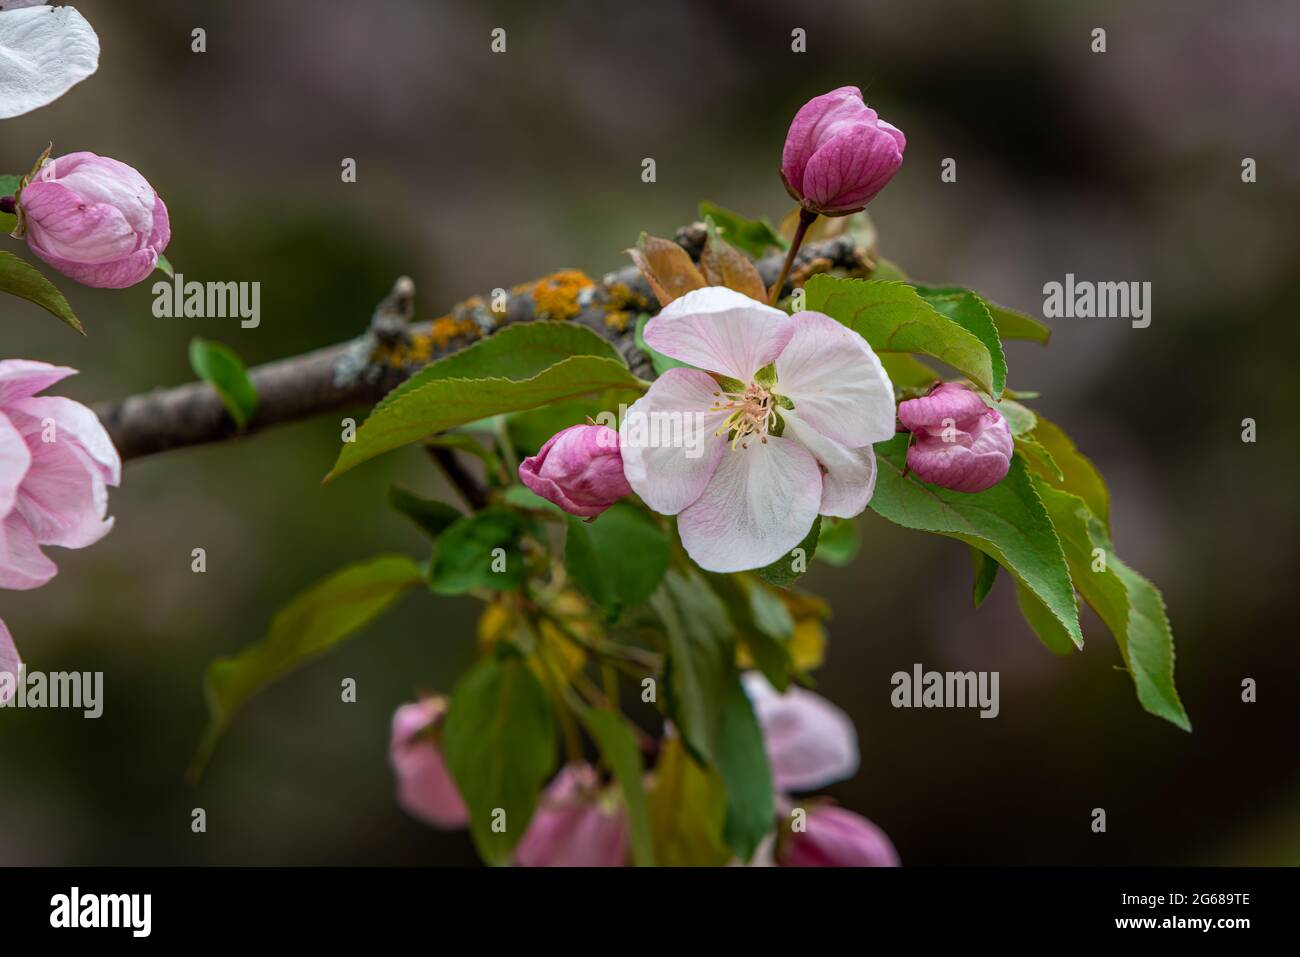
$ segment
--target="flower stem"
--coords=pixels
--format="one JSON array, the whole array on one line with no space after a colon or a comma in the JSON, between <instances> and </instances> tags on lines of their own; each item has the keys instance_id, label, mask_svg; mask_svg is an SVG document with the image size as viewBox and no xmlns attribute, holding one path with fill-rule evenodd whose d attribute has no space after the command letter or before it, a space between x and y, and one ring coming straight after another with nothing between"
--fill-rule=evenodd
<instances>
[{"instance_id":1,"label":"flower stem","mask_svg":"<svg viewBox=\"0 0 1300 957\"><path fill-rule=\"evenodd\" d=\"M780 273L769 294L770 304L774 306L780 300L782 291L790 273L795 258L802 244L808 229L817 218L817 213L801 208L799 219L790 247Z\"/></svg>"}]
</instances>

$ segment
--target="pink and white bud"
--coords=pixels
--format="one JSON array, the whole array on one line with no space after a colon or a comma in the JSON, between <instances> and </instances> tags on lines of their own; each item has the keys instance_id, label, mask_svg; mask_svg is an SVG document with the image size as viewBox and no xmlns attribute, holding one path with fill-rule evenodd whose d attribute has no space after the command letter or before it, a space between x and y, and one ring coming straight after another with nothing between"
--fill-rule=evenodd
<instances>
[{"instance_id":1,"label":"pink and white bud","mask_svg":"<svg viewBox=\"0 0 1300 957\"><path fill-rule=\"evenodd\" d=\"M624 475L618 433L608 427L596 425L575 425L552 436L535 455L524 460L519 467L519 478L529 489L571 514L582 517L597 516L632 491Z\"/></svg>"},{"instance_id":2,"label":"pink and white bud","mask_svg":"<svg viewBox=\"0 0 1300 957\"><path fill-rule=\"evenodd\" d=\"M907 454L907 467L923 481L945 488L970 493L985 491L1000 482L1009 470L1014 444L1008 423L1000 413L986 405L976 393L956 383L945 383L924 397L903 401L898 408L899 422L915 436Z\"/></svg>"},{"instance_id":3,"label":"pink and white bud","mask_svg":"<svg viewBox=\"0 0 1300 957\"><path fill-rule=\"evenodd\" d=\"M889 839L880 828L861 816L834 805L826 804L807 808L806 830L789 832L778 851L777 864L786 867L893 867L901 864L897 852Z\"/></svg>"},{"instance_id":4,"label":"pink and white bud","mask_svg":"<svg viewBox=\"0 0 1300 957\"><path fill-rule=\"evenodd\" d=\"M469 818L468 811L453 781L435 737L448 706L447 700L439 695L399 707L393 716L390 749L391 762L397 777L397 799L400 806L413 817L441 829L458 829L467 826Z\"/></svg>"},{"instance_id":5,"label":"pink and white bud","mask_svg":"<svg viewBox=\"0 0 1300 957\"><path fill-rule=\"evenodd\" d=\"M628 839L626 816L622 805L605 789L600 788L597 773L590 765L576 764L565 767L546 789L531 822L515 853L516 864L526 867L617 867L627 865Z\"/></svg>"},{"instance_id":6,"label":"pink and white bud","mask_svg":"<svg viewBox=\"0 0 1300 957\"><path fill-rule=\"evenodd\" d=\"M844 215L861 210L887 185L901 165L907 140L902 132L883 120L865 103L858 87L846 86L812 99L799 110L791 124L783 150L781 175L791 196L807 210L830 216Z\"/></svg>"},{"instance_id":7,"label":"pink and white bud","mask_svg":"<svg viewBox=\"0 0 1300 957\"><path fill-rule=\"evenodd\" d=\"M49 160L17 197L26 230L25 238L34 253L60 272L85 285L102 288L124 288L140 282L153 272L171 237L167 207L145 178L135 169L118 161L84 151Z\"/></svg>"}]
</instances>

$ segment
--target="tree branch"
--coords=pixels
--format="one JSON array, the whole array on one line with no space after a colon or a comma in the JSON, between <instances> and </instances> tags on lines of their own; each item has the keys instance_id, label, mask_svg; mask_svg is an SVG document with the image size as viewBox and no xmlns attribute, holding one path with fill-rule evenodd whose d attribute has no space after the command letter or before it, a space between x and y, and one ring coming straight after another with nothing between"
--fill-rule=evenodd
<instances>
[{"instance_id":1,"label":"tree branch","mask_svg":"<svg viewBox=\"0 0 1300 957\"><path fill-rule=\"evenodd\" d=\"M199 382L149 392L94 407L124 459L133 459L160 452L248 435L277 425L372 404L426 364L460 349L508 324L543 319L567 319L590 327L616 345L638 376L654 378L647 356L636 346L634 332L638 313L658 310L650 288L632 265L594 281L577 271L563 271L508 291L504 304L479 296L457 304L447 315L431 321L411 322L415 291L413 281L403 276L376 310L366 333L353 340L251 368L248 373L260 399L257 410L241 433L210 385ZM858 273L870 269L869 252L846 235L806 245L796 258L790 284L800 285L809 273L837 266ZM696 258L706 237L702 223L680 229L676 240ZM756 263L765 284L776 282L784 256L778 253Z\"/></svg>"}]
</instances>

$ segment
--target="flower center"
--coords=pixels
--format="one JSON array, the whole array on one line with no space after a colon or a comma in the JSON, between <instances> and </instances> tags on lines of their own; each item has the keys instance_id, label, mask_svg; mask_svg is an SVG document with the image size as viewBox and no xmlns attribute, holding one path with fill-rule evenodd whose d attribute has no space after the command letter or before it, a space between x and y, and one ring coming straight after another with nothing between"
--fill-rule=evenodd
<instances>
[{"instance_id":1,"label":"flower center","mask_svg":"<svg viewBox=\"0 0 1300 957\"><path fill-rule=\"evenodd\" d=\"M770 389L756 382L751 382L742 391L729 391L713 393L718 402L709 411L725 411L730 413L715 435L732 434L731 449L735 449L738 443L743 448L747 448L749 439L756 438L766 444L768 432L777 426L776 396Z\"/></svg>"}]
</instances>

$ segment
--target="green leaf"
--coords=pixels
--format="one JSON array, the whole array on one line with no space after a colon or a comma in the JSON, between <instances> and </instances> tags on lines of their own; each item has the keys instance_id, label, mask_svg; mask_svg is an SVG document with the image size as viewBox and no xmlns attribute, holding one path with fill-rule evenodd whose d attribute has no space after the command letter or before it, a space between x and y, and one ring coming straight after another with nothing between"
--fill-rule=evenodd
<instances>
[{"instance_id":1,"label":"green leaf","mask_svg":"<svg viewBox=\"0 0 1300 957\"><path fill-rule=\"evenodd\" d=\"M165 255L159 254L157 262L156 269L165 275L170 278L174 278L174 269L172 265Z\"/></svg>"},{"instance_id":2,"label":"green leaf","mask_svg":"<svg viewBox=\"0 0 1300 957\"><path fill-rule=\"evenodd\" d=\"M1030 434L1016 434L1015 439L1015 451L1025 457L1030 464L1056 482L1064 482L1065 478L1062 470L1046 447Z\"/></svg>"},{"instance_id":3,"label":"green leaf","mask_svg":"<svg viewBox=\"0 0 1300 957\"><path fill-rule=\"evenodd\" d=\"M21 176L8 174L0 175L0 197L11 197L15 195L20 186ZM0 212L0 234L9 235L16 227L16 215L12 213L6 213Z\"/></svg>"},{"instance_id":4,"label":"green leaf","mask_svg":"<svg viewBox=\"0 0 1300 957\"><path fill-rule=\"evenodd\" d=\"M851 564L858 554L861 542L858 526L854 520L823 518L817 545L816 557L836 567L843 567Z\"/></svg>"},{"instance_id":5,"label":"green leaf","mask_svg":"<svg viewBox=\"0 0 1300 957\"><path fill-rule=\"evenodd\" d=\"M540 510L549 511L559 515L568 515L561 508L548 500L538 495L524 485L511 485L506 488L502 495L503 501L512 507L525 510Z\"/></svg>"},{"instance_id":6,"label":"green leaf","mask_svg":"<svg viewBox=\"0 0 1300 957\"><path fill-rule=\"evenodd\" d=\"M1070 655L1078 650L1071 635L1061 623L1033 593L1018 580L1015 584L1017 600L1022 615L1041 642L1052 652L1059 655Z\"/></svg>"},{"instance_id":7,"label":"green leaf","mask_svg":"<svg viewBox=\"0 0 1300 957\"><path fill-rule=\"evenodd\" d=\"M922 482L913 475L903 476L908 435L900 435L876 446L877 484L870 506L879 515L901 526L946 535L963 541L991 556L1044 603L1078 647L1083 644L1073 589L1059 539L1022 459L1014 456L1007 477L987 491L971 494L940 488Z\"/></svg>"},{"instance_id":8,"label":"green leaf","mask_svg":"<svg viewBox=\"0 0 1300 957\"><path fill-rule=\"evenodd\" d=\"M820 516L814 520L810 530L803 540L791 552L767 566L754 570L756 574L765 581L783 588L793 585L807 570L807 566L817 551L820 527Z\"/></svg>"},{"instance_id":9,"label":"green leaf","mask_svg":"<svg viewBox=\"0 0 1300 957\"><path fill-rule=\"evenodd\" d=\"M1049 341L1051 330L1048 326L1024 313L994 304L979 296L986 305L1001 339L1023 339L1045 344ZM979 295L970 290L962 287L952 286L936 287L917 284L916 288L926 299L944 298L959 299L966 295Z\"/></svg>"},{"instance_id":10,"label":"green leaf","mask_svg":"<svg viewBox=\"0 0 1300 957\"><path fill-rule=\"evenodd\" d=\"M669 712L691 752L703 763L714 764L722 727L726 688L734 670L735 651L730 621L723 605L697 572L669 570L649 603L663 625L666 657L665 685Z\"/></svg>"},{"instance_id":11,"label":"green leaf","mask_svg":"<svg viewBox=\"0 0 1300 957\"><path fill-rule=\"evenodd\" d=\"M430 579L430 588L434 593L446 595L461 594L478 587L501 591L517 588L526 575L526 562L519 541L529 527L528 519L516 512L502 507L492 507L473 515L462 517L443 531L437 543Z\"/></svg>"},{"instance_id":12,"label":"green leaf","mask_svg":"<svg viewBox=\"0 0 1300 957\"><path fill-rule=\"evenodd\" d=\"M1051 456L1055 469L1048 469L1035 463L1040 473L1053 480L1058 487L1082 498L1093 515L1100 519L1105 529L1109 532L1110 507L1109 494L1104 481L1095 465L1077 449L1073 442L1060 427L1039 416L1030 436ZM1057 470L1063 478L1057 479L1052 473Z\"/></svg>"},{"instance_id":13,"label":"green leaf","mask_svg":"<svg viewBox=\"0 0 1300 957\"><path fill-rule=\"evenodd\" d=\"M987 349L991 360L992 378L992 396L999 399L1005 386L1007 367L998 331L986 303L976 294L968 292L958 296L932 294L928 287L914 287L925 301L938 312L957 323L977 337Z\"/></svg>"},{"instance_id":14,"label":"green leaf","mask_svg":"<svg viewBox=\"0 0 1300 957\"><path fill-rule=\"evenodd\" d=\"M600 424L615 421L601 417L604 412L616 413L621 403L629 405L639 397L640 391L623 389L605 392L601 394L553 404L510 414L505 417L510 440L519 456L533 455L556 433L566 428L592 420Z\"/></svg>"},{"instance_id":15,"label":"green leaf","mask_svg":"<svg viewBox=\"0 0 1300 957\"><path fill-rule=\"evenodd\" d=\"M896 263L884 257L877 257L875 266L870 275L873 280L880 281L907 281L909 278L906 272Z\"/></svg>"},{"instance_id":16,"label":"green leaf","mask_svg":"<svg viewBox=\"0 0 1300 957\"><path fill-rule=\"evenodd\" d=\"M751 575L706 573L707 581L724 605L740 640L758 668L777 690L783 692L790 686L792 673L796 671L790 646L794 636L795 620L776 592Z\"/></svg>"},{"instance_id":17,"label":"green leaf","mask_svg":"<svg viewBox=\"0 0 1300 957\"><path fill-rule=\"evenodd\" d=\"M995 560L977 548L972 547L971 552L975 570L975 579L972 592L973 607L979 608L983 603L995 582L999 566Z\"/></svg>"},{"instance_id":18,"label":"green leaf","mask_svg":"<svg viewBox=\"0 0 1300 957\"><path fill-rule=\"evenodd\" d=\"M699 205L699 216L701 220L712 218L723 238L730 244L756 258L763 257L772 246L784 251L789 245L777 232L767 218L749 219L709 201L702 201Z\"/></svg>"},{"instance_id":19,"label":"green leaf","mask_svg":"<svg viewBox=\"0 0 1300 957\"><path fill-rule=\"evenodd\" d=\"M913 356L905 353L885 353L878 356L895 390L919 390L927 388L943 378L938 372Z\"/></svg>"},{"instance_id":20,"label":"green leaf","mask_svg":"<svg viewBox=\"0 0 1300 957\"><path fill-rule=\"evenodd\" d=\"M565 552L565 566L574 581L590 598L604 609L610 621L616 620L624 610L642 604L659 586L669 563L670 545L668 537L649 516L631 505L620 502L589 522L568 516Z\"/></svg>"},{"instance_id":21,"label":"green leaf","mask_svg":"<svg viewBox=\"0 0 1300 957\"><path fill-rule=\"evenodd\" d=\"M514 324L464 350L434 362L385 397L356 432L355 441L345 444L327 481L377 455L446 430L498 414L518 411L614 389L640 389L644 384L631 373L611 345L586 328L563 322L535 322Z\"/></svg>"},{"instance_id":22,"label":"green leaf","mask_svg":"<svg viewBox=\"0 0 1300 957\"><path fill-rule=\"evenodd\" d=\"M622 792L627 819L632 859L637 866L651 867L655 864L653 839L643 781L644 773L639 749L625 718L620 714L607 710L583 709L579 714L588 732L596 743L607 766L619 784Z\"/></svg>"},{"instance_id":23,"label":"green leaf","mask_svg":"<svg viewBox=\"0 0 1300 957\"><path fill-rule=\"evenodd\" d=\"M191 769L192 776L198 774L241 703L299 665L324 653L377 617L405 591L423 582L420 567L405 555L387 555L347 567L300 594L274 616L265 639L246 648L237 656L216 658L207 669L205 685L210 721Z\"/></svg>"},{"instance_id":24,"label":"green leaf","mask_svg":"<svg viewBox=\"0 0 1300 957\"><path fill-rule=\"evenodd\" d=\"M644 338L644 329L650 318L647 314L643 314L638 317L635 329L635 341L638 348L648 356L657 375L662 375L671 368L693 368L687 364L658 352L648 345Z\"/></svg>"},{"instance_id":25,"label":"green leaf","mask_svg":"<svg viewBox=\"0 0 1300 957\"><path fill-rule=\"evenodd\" d=\"M412 520L430 537L435 539L450 526L465 516L461 511L448 503L438 500L422 497L398 485L392 485L389 491L389 502L390 506Z\"/></svg>"},{"instance_id":26,"label":"green leaf","mask_svg":"<svg viewBox=\"0 0 1300 957\"><path fill-rule=\"evenodd\" d=\"M1032 431L1037 425L1037 415L1029 408L1011 399L1005 398L998 402L985 402L1005 417L1013 436L1018 438Z\"/></svg>"},{"instance_id":27,"label":"green leaf","mask_svg":"<svg viewBox=\"0 0 1300 957\"><path fill-rule=\"evenodd\" d=\"M824 313L862 335L877 353L901 352L926 354L942 361L965 375L986 392L994 393L994 361L984 342L957 322L938 312L906 283L839 278L823 274L810 278L805 286L806 309Z\"/></svg>"},{"instance_id":28,"label":"green leaf","mask_svg":"<svg viewBox=\"0 0 1300 957\"><path fill-rule=\"evenodd\" d=\"M1083 498L1052 487L1044 480L1035 478L1036 486L1056 528L1077 589L1115 637L1144 709L1188 731L1190 724L1174 685L1174 661L1173 638L1161 595L1149 581L1120 561L1101 522L1093 516Z\"/></svg>"},{"instance_id":29,"label":"green leaf","mask_svg":"<svg viewBox=\"0 0 1300 957\"><path fill-rule=\"evenodd\" d=\"M723 837L726 843L742 862L748 862L761 841L773 828L775 812L772 772L767 759L762 730L738 676L734 676L726 693L725 711L717 757L717 768L724 782L726 794L726 811Z\"/></svg>"},{"instance_id":30,"label":"green leaf","mask_svg":"<svg viewBox=\"0 0 1300 957\"><path fill-rule=\"evenodd\" d=\"M657 864L662 867L701 866L722 866L732 856L722 837L728 804L723 781L717 771L705 768L693 761L679 738L669 738L664 741L656 768L653 788L647 796L648 808Z\"/></svg>"},{"instance_id":31,"label":"green leaf","mask_svg":"<svg viewBox=\"0 0 1300 957\"><path fill-rule=\"evenodd\" d=\"M448 767L469 812L471 837L484 861L496 866L506 865L533 816L539 794L557 764L555 720L546 692L521 659L510 656L480 661L457 685L443 726L441 746ZM503 829L494 829L494 822L504 823Z\"/></svg>"},{"instance_id":32,"label":"green leaf","mask_svg":"<svg viewBox=\"0 0 1300 957\"><path fill-rule=\"evenodd\" d=\"M65 298L37 269L24 260L8 252L0 251L0 290L38 305L84 335L84 329Z\"/></svg>"},{"instance_id":33,"label":"green leaf","mask_svg":"<svg viewBox=\"0 0 1300 957\"><path fill-rule=\"evenodd\" d=\"M242 361L234 351L220 343L195 337L191 340L189 348L189 361L196 375L215 389L223 404L241 431L246 427L258 404L258 396Z\"/></svg>"}]
</instances>

